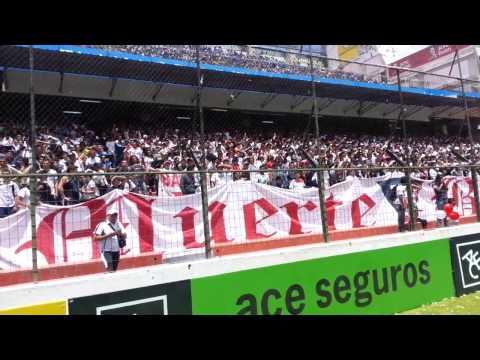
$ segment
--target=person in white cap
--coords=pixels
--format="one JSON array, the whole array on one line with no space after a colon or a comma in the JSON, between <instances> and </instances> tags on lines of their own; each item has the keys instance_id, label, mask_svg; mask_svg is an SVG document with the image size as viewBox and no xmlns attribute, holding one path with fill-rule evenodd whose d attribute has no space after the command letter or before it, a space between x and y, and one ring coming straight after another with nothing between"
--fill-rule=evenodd
<instances>
[{"instance_id":1,"label":"person in white cap","mask_svg":"<svg viewBox=\"0 0 480 360\"><path fill-rule=\"evenodd\" d=\"M125 240L127 235L123 226L120 222L117 221L118 217L118 211L114 209L110 209L107 213L107 220L98 224L94 232L95 240L98 241L101 253L101 257L107 271L112 272L116 272L120 258L120 249L119 240Z\"/></svg>"}]
</instances>

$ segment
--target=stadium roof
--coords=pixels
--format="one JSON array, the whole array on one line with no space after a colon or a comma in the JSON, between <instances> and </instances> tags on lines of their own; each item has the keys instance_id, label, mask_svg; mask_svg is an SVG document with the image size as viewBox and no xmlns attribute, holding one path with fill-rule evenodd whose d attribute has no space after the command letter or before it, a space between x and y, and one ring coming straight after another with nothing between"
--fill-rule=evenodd
<instances>
[{"instance_id":1,"label":"stadium roof","mask_svg":"<svg viewBox=\"0 0 480 360\"><path fill-rule=\"evenodd\" d=\"M193 106L196 93L197 79L196 66L193 62L158 58L65 45L37 45L35 53L35 88L38 94L79 97L166 104L184 106ZM216 65L202 64L204 76L203 103L205 107L292 113L310 113L312 108L310 76L282 74ZM315 77L320 114L335 116L352 116L395 119L401 110L397 86L321 77ZM409 87L403 89L404 113L407 119L424 121L431 117L462 118L463 100L458 92ZM5 46L0 48L0 74L3 79L3 91L15 93L29 93L28 50L25 46ZM480 94L467 93L469 104L473 107L471 117L480 116L478 109Z\"/></svg>"}]
</instances>

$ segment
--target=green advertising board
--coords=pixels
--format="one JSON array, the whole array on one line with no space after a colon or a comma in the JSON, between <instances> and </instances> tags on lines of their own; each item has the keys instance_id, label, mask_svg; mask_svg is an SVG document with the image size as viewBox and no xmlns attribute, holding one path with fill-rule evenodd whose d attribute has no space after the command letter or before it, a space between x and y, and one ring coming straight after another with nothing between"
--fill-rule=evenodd
<instances>
[{"instance_id":1,"label":"green advertising board","mask_svg":"<svg viewBox=\"0 0 480 360\"><path fill-rule=\"evenodd\" d=\"M367 314L391 314L410 309L449 297L454 296L454 290L448 239L420 243L348 254L254 269L191 280L192 308L193 314Z\"/></svg>"}]
</instances>

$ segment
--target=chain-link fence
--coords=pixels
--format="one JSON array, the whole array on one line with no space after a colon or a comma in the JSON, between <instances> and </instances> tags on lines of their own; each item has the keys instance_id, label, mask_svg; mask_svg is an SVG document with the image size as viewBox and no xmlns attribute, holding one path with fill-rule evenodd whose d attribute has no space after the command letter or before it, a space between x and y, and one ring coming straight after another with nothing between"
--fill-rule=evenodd
<instances>
[{"instance_id":1,"label":"chain-link fence","mask_svg":"<svg viewBox=\"0 0 480 360\"><path fill-rule=\"evenodd\" d=\"M105 252L112 252L107 223L113 221L116 238L126 237L126 246L120 250L120 269L285 246L346 239L474 221L478 202L476 172L470 172L478 160L480 145L473 140L478 99L470 93L476 92L476 81L416 72L381 66L342 61L306 54L269 51L246 46L124 45L76 46L1 46L0 139L1 202L0 211L0 281L2 285L31 280L41 280L104 271ZM110 211L117 214L115 221L110 219ZM444 135L431 136L432 129Z\"/></svg>"}]
</instances>

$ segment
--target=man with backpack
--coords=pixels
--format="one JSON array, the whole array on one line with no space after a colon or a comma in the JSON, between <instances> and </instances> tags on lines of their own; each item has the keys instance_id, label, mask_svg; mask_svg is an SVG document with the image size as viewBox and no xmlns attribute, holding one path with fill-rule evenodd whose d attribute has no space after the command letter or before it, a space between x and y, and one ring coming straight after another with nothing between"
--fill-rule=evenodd
<instances>
[{"instance_id":1,"label":"man with backpack","mask_svg":"<svg viewBox=\"0 0 480 360\"><path fill-rule=\"evenodd\" d=\"M114 209L110 209L107 213L107 221L104 221L98 224L94 232L94 239L98 242L102 260L107 271L112 272L116 272L120 258L120 249L124 247L127 235L123 226L118 220L118 211Z\"/></svg>"}]
</instances>

